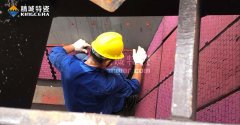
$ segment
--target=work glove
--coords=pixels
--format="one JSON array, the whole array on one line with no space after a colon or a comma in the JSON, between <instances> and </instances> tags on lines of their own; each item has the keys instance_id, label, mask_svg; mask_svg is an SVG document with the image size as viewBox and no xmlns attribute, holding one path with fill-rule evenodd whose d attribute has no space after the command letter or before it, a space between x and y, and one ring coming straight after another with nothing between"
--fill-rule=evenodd
<instances>
[{"instance_id":1,"label":"work glove","mask_svg":"<svg viewBox=\"0 0 240 125\"><path fill-rule=\"evenodd\" d=\"M135 64L139 63L139 64L143 65L143 62L146 60L147 56L146 52L142 47L138 46L138 50L136 51L137 50L133 49L133 59Z\"/></svg>"},{"instance_id":2,"label":"work glove","mask_svg":"<svg viewBox=\"0 0 240 125\"><path fill-rule=\"evenodd\" d=\"M91 46L85 41L86 40L80 39L77 41L73 44L72 43L73 47L74 45L75 51L87 53L87 48Z\"/></svg>"}]
</instances>

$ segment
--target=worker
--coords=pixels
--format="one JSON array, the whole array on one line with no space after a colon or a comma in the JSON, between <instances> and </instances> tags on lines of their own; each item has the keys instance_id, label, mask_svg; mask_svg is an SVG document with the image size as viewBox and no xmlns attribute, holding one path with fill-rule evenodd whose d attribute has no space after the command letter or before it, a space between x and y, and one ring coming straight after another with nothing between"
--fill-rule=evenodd
<instances>
[{"instance_id":1,"label":"worker","mask_svg":"<svg viewBox=\"0 0 240 125\"><path fill-rule=\"evenodd\" d=\"M134 73L131 79L127 79L123 72L120 72L119 68L108 68L109 65L115 60L124 58L123 49L124 49L124 45L122 37L119 33L115 32L106 32L99 35L90 45L85 41L81 39L72 44L61 47L54 47L51 51L49 58L51 62L61 73L61 77L63 89L66 108L68 111L79 112L86 112L95 113L110 114L120 112L127 107L129 107L127 103L127 99L133 95L138 94L140 90L140 85L143 63L146 59L147 55L144 49L139 46L137 50L133 49L133 59L135 64L135 68ZM68 53L76 52L87 53L88 48L90 48L90 53L87 59L79 59L76 55L71 55ZM135 103L136 99L132 101ZM113 71L116 69L116 72ZM128 104L132 104L131 102Z\"/></svg>"}]
</instances>

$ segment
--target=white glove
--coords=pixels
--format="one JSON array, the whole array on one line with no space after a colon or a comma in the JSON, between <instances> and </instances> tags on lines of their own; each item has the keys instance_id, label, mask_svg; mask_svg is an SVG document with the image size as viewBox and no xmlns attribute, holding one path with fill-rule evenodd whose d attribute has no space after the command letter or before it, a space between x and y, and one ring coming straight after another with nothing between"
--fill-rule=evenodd
<instances>
[{"instance_id":1,"label":"white glove","mask_svg":"<svg viewBox=\"0 0 240 125\"><path fill-rule=\"evenodd\" d=\"M91 46L85 41L86 40L80 39L73 44L72 44L74 47L76 52L77 51L87 53L87 48Z\"/></svg>"},{"instance_id":2,"label":"white glove","mask_svg":"<svg viewBox=\"0 0 240 125\"><path fill-rule=\"evenodd\" d=\"M135 49L133 49L133 59L136 65L138 62L139 64L143 65L143 63L147 57L146 51L141 47L139 45L138 48L137 53Z\"/></svg>"}]
</instances>

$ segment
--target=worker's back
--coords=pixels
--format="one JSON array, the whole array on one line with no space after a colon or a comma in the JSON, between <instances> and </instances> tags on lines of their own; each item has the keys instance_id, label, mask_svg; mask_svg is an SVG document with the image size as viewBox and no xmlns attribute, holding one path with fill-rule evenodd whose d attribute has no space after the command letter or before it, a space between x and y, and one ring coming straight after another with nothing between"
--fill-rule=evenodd
<instances>
[{"instance_id":1,"label":"worker's back","mask_svg":"<svg viewBox=\"0 0 240 125\"><path fill-rule=\"evenodd\" d=\"M64 68L61 73L62 73L62 82L64 91L64 95L66 106L69 111L82 112L92 112L108 114L114 112L118 112L123 107L124 103L124 99L134 93L138 92L140 87L136 79L130 80L126 79L123 73L120 73L118 68L114 68L114 71L118 71L113 73L113 69L109 70L93 67L86 64L82 61L78 59L74 56L68 56L69 60L67 64L65 64Z\"/></svg>"}]
</instances>

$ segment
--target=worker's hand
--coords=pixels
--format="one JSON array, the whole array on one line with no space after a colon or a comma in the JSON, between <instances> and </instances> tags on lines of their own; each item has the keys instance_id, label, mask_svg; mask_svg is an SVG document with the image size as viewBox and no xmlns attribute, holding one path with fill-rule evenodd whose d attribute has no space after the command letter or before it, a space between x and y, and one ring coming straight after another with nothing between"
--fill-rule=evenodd
<instances>
[{"instance_id":1,"label":"worker's hand","mask_svg":"<svg viewBox=\"0 0 240 125\"><path fill-rule=\"evenodd\" d=\"M138 46L138 50L136 51L137 50L133 49L133 59L136 65L138 63L142 65L143 65L143 63L147 57L146 51L142 48L143 47Z\"/></svg>"},{"instance_id":2,"label":"worker's hand","mask_svg":"<svg viewBox=\"0 0 240 125\"><path fill-rule=\"evenodd\" d=\"M77 51L87 53L87 48L91 46L85 41L86 40L80 39L73 44L72 44L74 47L76 52Z\"/></svg>"}]
</instances>

